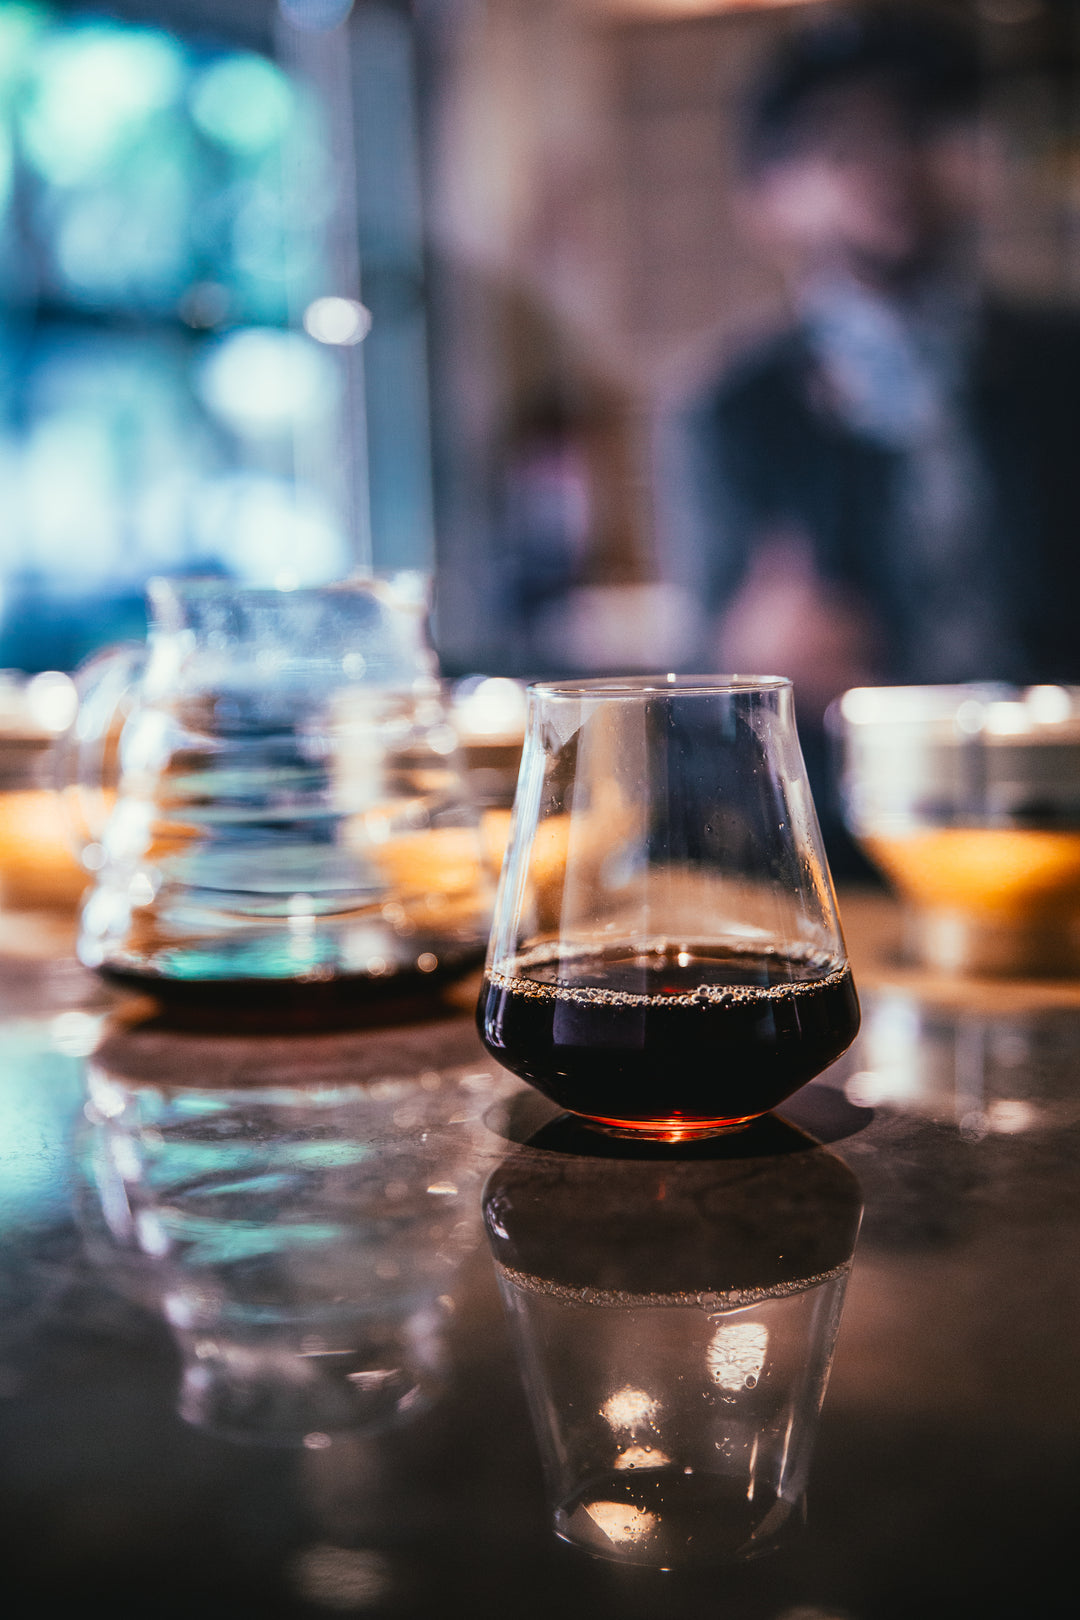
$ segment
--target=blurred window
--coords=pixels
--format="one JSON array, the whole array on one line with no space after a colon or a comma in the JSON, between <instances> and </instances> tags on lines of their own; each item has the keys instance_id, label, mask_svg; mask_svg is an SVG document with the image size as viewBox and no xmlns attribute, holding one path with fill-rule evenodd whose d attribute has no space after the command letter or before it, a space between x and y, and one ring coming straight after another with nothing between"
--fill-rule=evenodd
<instances>
[{"instance_id":1,"label":"blurred window","mask_svg":"<svg viewBox=\"0 0 1080 1620\"><path fill-rule=\"evenodd\" d=\"M89 14L0 0L0 668L71 668L97 645L143 629L142 586L153 572L224 572L254 583L294 585L346 570L346 537L317 483L297 477L297 440L316 435L338 407L339 375L332 351L296 330L298 314L325 285L320 253L334 192L316 105L296 81L266 55Z\"/></svg>"}]
</instances>

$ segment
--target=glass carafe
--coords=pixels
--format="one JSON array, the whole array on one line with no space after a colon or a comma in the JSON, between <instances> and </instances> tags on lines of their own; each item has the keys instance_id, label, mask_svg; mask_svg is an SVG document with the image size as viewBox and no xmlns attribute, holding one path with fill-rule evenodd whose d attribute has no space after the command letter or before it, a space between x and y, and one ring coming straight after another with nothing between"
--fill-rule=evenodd
<instances>
[{"instance_id":1,"label":"glass carafe","mask_svg":"<svg viewBox=\"0 0 1080 1620\"><path fill-rule=\"evenodd\" d=\"M155 580L149 590L151 625L145 647L111 650L80 673L81 709L60 753L65 789L83 829L84 862L94 879L81 911L77 953L87 966L160 995L227 994L230 1005L259 1000L280 1009L299 988L348 1001L366 987L400 988L458 973L482 957L490 918L490 879L427 633L427 596L413 575L288 591L242 589L222 580Z\"/></svg>"}]
</instances>

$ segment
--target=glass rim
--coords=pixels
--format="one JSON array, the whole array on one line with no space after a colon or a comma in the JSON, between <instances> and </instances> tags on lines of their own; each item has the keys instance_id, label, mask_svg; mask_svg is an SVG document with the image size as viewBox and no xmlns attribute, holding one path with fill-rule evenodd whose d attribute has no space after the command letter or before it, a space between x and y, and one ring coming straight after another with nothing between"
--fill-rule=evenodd
<instances>
[{"instance_id":1,"label":"glass rim","mask_svg":"<svg viewBox=\"0 0 1080 1620\"><path fill-rule=\"evenodd\" d=\"M527 693L545 698L574 699L597 697L629 700L674 695L682 697L708 697L779 692L792 689L792 680L786 676L747 674L689 675L667 673L646 675L597 677L583 679L543 680L528 683Z\"/></svg>"}]
</instances>

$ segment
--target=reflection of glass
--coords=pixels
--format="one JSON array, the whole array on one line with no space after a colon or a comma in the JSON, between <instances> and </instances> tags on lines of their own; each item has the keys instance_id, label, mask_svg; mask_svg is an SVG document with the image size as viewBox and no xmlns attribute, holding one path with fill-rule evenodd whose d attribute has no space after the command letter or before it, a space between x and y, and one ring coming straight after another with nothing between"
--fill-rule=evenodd
<instances>
[{"instance_id":1,"label":"reflection of glass","mask_svg":"<svg viewBox=\"0 0 1080 1620\"><path fill-rule=\"evenodd\" d=\"M611 1131L681 1140L729 1128L770 1109L830 1064L852 1041L858 1026L858 1008L795 727L790 682L775 678L672 676L533 687L514 815L478 1014L482 1038L494 1057L566 1108Z\"/></svg>"},{"instance_id":2,"label":"reflection of glass","mask_svg":"<svg viewBox=\"0 0 1080 1620\"><path fill-rule=\"evenodd\" d=\"M422 1042L381 1036L375 1044L353 1035L270 1040L200 1037L149 1027L112 1030L87 1065L86 1226L98 1261L169 1323L183 1358L180 1414L192 1423L241 1439L324 1445L328 1434L385 1423L427 1403L439 1389L442 1359L441 1328L456 1270L480 1236L470 1146L494 1082L462 1062L439 1071L423 1070Z\"/></svg>"},{"instance_id":3,"label":"reflection of glass","mask_svg":"<svg viewBox=\"0 0 1080 1620\"><path fill-rule=\"evenodd\" d=\"M368 987L434 982L480 959L488 932L489 878L424 630L426 604L408 593L414 576L289 592L245 591L220 581L154 582L154 626L145 656L105 655L86 672L81 708L64 750L71 790L94 837L85 858L96 880L83 908L78 946L82 961L108 974L174 997L190 989L281 1010L283 994L328 1004ZM109 760L119 764L114 803L110 803Z\"/></svg>"},{"instance_id":4,"label":"reflection of glass","mask_svg":"<svg viewBox=\"0 0 1080 1620\"><path fill-rule=\"evenodd\" d=\"M926 999L900 987L875 987L865 1002L863 1034L859 1045L860 1068L844 1081L844 1094L856 1105L908 1112L959 1127L966 1136L1016 1135L1067 1126L1080 1119L1080 1100L1076 1085L1076 1054L1080 1031L1080 994L1039 1006L1026 982L1012 999L1000 991L991 998L973 996L968 1002Z\"/></svg>"},{"instance_id":5,"label":"reflection of glass","mask_svg":"<svg viewBox=\"0 0 1080 1620\"><path fill-rule=\"evenodd\" d=\"M570 1120L546 1127L491 1175L484 1196L485 1222L532 1412L558 1536L600 1557L660 1567L745 1560L772 1549L799 1515L861 1213L858 1182L842 1162L781 1121L769 1118L730 1140L679 1149L679 1157L647 1158L648 1149L588 1137Z\"/></svg>"}]
</instances>

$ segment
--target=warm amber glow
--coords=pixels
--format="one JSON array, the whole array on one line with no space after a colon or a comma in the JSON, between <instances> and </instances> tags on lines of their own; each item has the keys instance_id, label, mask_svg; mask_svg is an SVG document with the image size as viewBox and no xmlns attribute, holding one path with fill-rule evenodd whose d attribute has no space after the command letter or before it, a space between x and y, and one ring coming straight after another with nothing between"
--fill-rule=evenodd
<instances>
[{"instance_id":1,"label":"warm amber glow","mask_svg":"<svg viewBox=\"0 0 1080 1620\"><path fill-rule=\"evenodd\" d=\"M41 907L75 910L88 879L71 850L70 830L60 797L45 789L30 789L0 794L0 895L5 906L13 910Z\"/></svg>"},{"instance_id":2,"label":"warm amber glow","mask_svg":"<svg viewBox=\"0 0 1080 1620\"><path fill-rule=\"evenodd\" d=\"M726 1322L718 1327L708 1348L706 1357L709 1373L720 1388L733 1393L756 1386L765 1363L768 1341L768 1331L764 1324L756 1322Z\"/></svg>"},{"instance_id":3,"label":"warm amber glow","mask_svg":"<svg viewBox=\"0 0 1080 1620\"><path fill-rule=\"evenodd\" d=\"M654 1469L671 1465L672 1459L660 1449L647 1446L632 1445L625 1448L615 1459L615 1469L623 1471L642 1469Z\"/></svg>"},{"instance_id":4,"label":"warm amber glow","mask_svg":"<svg viewBox=\"0 0 1080 1620\"><path fill-rule=\"evenodd\" d=\"M898 834L864 836L861 841L870 857L906 898L920 905L1017 916L1035 909L1056 910L1080 907L1080 832L1001 828L929 828Z\"/></svg>"},{"instance_id":5,"label":"warm amber glow","mask_svg":"<svg viewBox=\"0 0 1080 1620\"><path fill-rule=\"evenodd\" d=\"M600 1408L600 1413L613 1429L634 1430L651 1425L659 1411L659 1402L645 1391L626 1386L609 1396Z\"/></svg>"},{"instance_id":6,"label":"warm amber glow","mask_svg":"<svg viewBox=\"0 0 1080 1620\"><path fill-rule=\"evenodd\" d=\"M659 1522L658 1516L625 1503L605 1502L596 1502L587 1506L585 1511L607 1538L615 1545L632 1545L641 1541L653 1531Z\"/></svg>"},{"instance_id":7,"label":"warm amber glow","mask_svg":"<svg viewBox=\"0 0 1080 1620\"><path fill-rule=\"evenodd\" d=\"M390 810L375 809L352 818L346 833L346 846L377 865L393 898L382 910L389 922L430 928L451 926L456 920L469 918L483 903L492 874L489 864L494 835L479 833L471 827L430 828L403 833ZM418 963L422 971L432 971L438 962Z\"/></svg>"}]
</instances>

